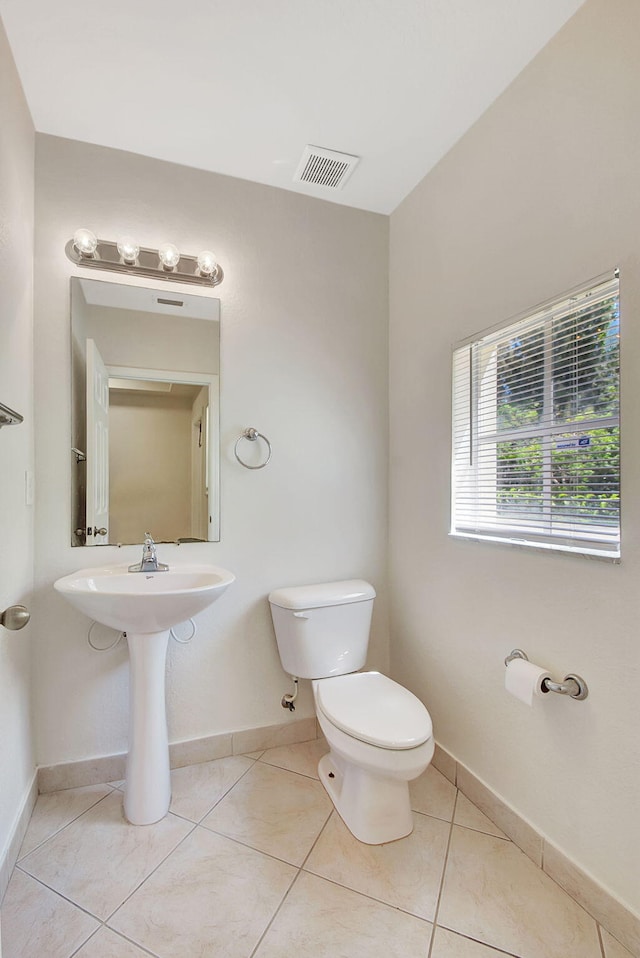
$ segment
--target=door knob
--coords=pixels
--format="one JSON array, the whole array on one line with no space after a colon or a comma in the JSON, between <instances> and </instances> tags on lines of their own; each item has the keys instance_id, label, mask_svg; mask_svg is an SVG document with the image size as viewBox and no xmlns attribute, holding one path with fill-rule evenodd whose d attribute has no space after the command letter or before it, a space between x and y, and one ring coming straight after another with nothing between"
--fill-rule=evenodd
<instances>
[{"instance_id":1,"label":"door knob","mask_svg":"<svg viewBox=\"0 0 640 958\"><path fill-rule=\"evenodd\" d=\"M0 613L0 625L10 630L20 630L30 621L30 614L26 607L21 605L14 605Z\"/></svg>"},{"instance_id":2,"label":"door knob","mask_svg":"<svg viewBox=\"0 0 640 958\"><path fill-rule=\"evenodd\" d=\"M99 528L94 526L92 531L91 527L88 528L87 531L88 536L98 536L98 535L102 536L107 535L108 530L104 527Z\"/></svg>"}]
</instances>

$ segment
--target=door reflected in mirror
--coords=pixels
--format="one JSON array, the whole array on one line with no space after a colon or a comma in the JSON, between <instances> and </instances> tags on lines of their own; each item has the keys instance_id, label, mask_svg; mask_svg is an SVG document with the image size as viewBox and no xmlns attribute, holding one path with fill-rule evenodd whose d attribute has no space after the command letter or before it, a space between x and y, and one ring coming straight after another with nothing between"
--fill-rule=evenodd
<instances>
[{"instance_id":1,"label":"door reflected in mirror","mask_svg":"<svg viewBox=\"0 0 640 958\"><path fill-rule=\"evenodd\" d=\"M157 542L219 541L219 301L211 297L72 277L71 282L72 408L71 438L72 476L72 545L127 544L141 543L147 530Z\"/></svg>"}]
</instances>

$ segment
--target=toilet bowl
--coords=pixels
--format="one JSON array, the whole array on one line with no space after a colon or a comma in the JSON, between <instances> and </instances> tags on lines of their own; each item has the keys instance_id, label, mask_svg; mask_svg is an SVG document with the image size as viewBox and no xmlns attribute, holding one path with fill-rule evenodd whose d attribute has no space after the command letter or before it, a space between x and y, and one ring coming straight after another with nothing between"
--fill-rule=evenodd
<instances>
[{"instance_id":1,"label":"toilet bowl","mask_svg":"<svg viewBox=\"0 0 640 958\"><path fill-rule=\"evenodd\" d=\"M320 778L342 819L355 837L366 844L380 844L396 840L411 833L413 825L408 783L422 774L431 762L434 750L431 720L426 709L412 693L378 672L361 672L348 675L312 681L318 721L331 751L321 759L318 768Z\"/></svg>"},{"instance_id":2,"label":"toilet bowl","mask_svg":"<svg viewBox=\"0 0 640 958\"><path fill-rule=\"evenodd\" d=\"M331 751L321 759L318 768L320 779L341 817L354 836L366 844L381 844L399 839L411 833L413 826L408 783L423 773L433 757L434 745L431 719L423 703L408 690L377 671L360 671L365 662L375 590L361 579L276 590L269 597L279 653L284 668L294 677L311 679L318 722Z\"/></svg>"}]
</instances>

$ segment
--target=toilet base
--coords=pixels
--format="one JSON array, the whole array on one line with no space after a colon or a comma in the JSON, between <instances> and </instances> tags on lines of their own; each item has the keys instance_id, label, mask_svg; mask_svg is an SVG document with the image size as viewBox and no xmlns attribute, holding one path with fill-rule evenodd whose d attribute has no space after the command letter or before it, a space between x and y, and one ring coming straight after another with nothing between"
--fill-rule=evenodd
<instances>
[{"instance_id":1,"label":"toilet base","mask_svg":"<svg viewBox=\"0 0 640 958\"><path fill-rule=\"evenodd\" d=\"M320 779L342 819L353 835L361 842L373 845L388 843L405 837L413 831L413 818L410 805L408 781L400 779L381 777L364 768L345 761L333 751L319 759L318 771Z\"/></svg>"}]
</instances>

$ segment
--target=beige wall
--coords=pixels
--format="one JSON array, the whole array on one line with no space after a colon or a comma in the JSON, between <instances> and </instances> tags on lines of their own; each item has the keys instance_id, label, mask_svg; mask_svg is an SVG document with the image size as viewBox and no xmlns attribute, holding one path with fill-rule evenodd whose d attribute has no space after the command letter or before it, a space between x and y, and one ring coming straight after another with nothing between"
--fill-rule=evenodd
<instances>
[{"instance_id":1,"label":"beige wall","mask_svg":"<svg viewBox=\"0 0 640 958\"><path fill-rule=\"evenodd\" d=\"M120 365L156 369L165 369L215 374L219 373L219 326L216 303L211 303L211 312L216 320L208 320L96 306L86 306L86 334L97 341L104 360L108 365Z\"/></svg>"},{"instance_id":2,"label":"beige wall","mask_svg":"<svg viewBox=\"0 0 640 958\"><path fill-rule=\"evenodd\" d=\"M111 390L109 414L109 507L110 535L113 542L141 542L148 530L158 541L191 535L191 448L192 428L191 404L156 394L117 397ZM158 516L163 521L158 526Z\"/></svg>"},{"instance_id":3,"label":"beige wall","mask_svg":"<svg viewBox=\"0 0 640 958\"><path fill-rule=\"evenodd\" d=\"M570 857L628 905L640 912L638 797L640 793L638 585L640 578L640 191L640 6L636 0L590 0L392 216L390 244L391 552L391 646L393 675L423 697L432 713L437 739ZM452 344L618 265L621 270L623 377L623 559L621 565L448 539L450 475L450 365ZM529 709L503 691L503 659L515 645L560 678L572 670L586 677L591 692L583 703L550 695Z\"/></svg>"},{"instance_id":4,"label":"beige wall","mask_svg":"<svg viewBox=\"0 0 640 958\"><path fill-rule=\"evenodd\" d=\"M33 411L32 336L33 295L32 268L34 172L34 131L3 28L0 22L0 115L2 119L0 148L0 402L24 415L24 424L0 429L0 611L17 602L32 607L33 563L33 508L25 504L25 472L33 470ZM15 633L0 627L0 865L33 777L34 761L31 740L30 703L30 651L32 624Z\"/></svg>"},{"instance_id":5,"label":"beige wall","mask_svg":"<svg viewBox=\"0 0 640 958\"><path fill-rule=\"evenodd\" d=\"M160 560L212 562L232 570L238 580L210 610L198 616L198 634L189 646L170 645L167 696L170 739L179 740L313 715L308 682L294 716L284 712L279 701L290 685L279 664L266 596L274 587L355 576L369 578L379 590L371 661L383 669L388 663L386 615L387 446L388 218L283 191L104 148L38 135L36 189L36 390L39 479L36 577L40 610L48 628L39 635L35 666L39 762L50 764L125 750L128 705L127 654L123 645L110 653L96 653L86 646L88 620L72 610L52 589L54 578L85 565L139 560L140 547L69 548L70 431L69 276L80 272L65 258L64 245L77 227L84 224L106 239L130 233L144 246L155 247L169 239L188 253L213 247L225 271L225 281L211 293L221 301L221 542L160 547ZM248 426L259 428L273 443L273 459L265 470L243 470L232 453L237 436ZM163 283L173 294L184 287Z\"/></svg>"}]
</instances>

